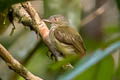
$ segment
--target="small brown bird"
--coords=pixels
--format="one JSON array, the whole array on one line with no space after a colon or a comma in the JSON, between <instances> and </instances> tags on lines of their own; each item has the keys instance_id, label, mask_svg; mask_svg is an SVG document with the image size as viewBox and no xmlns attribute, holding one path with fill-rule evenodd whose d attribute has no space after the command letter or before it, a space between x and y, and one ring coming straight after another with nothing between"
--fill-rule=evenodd
<instances>
[{"instance_id":1,"label":"small brown bird","mask_svg":"<svg viewBox=\"0 0 120 80\"><path fill-rule=\"evenodd\" d=\"M71 27L70 27L69 23L65 17L61 15L55 15L53 16L52 16L48 19L44 19L45 22L49 22L51 25L49 36L49 38L50 40L59 52L63 54L62 55L65 57L68 57L72 55L75 55L80 56L81 59L86 53L85 46L84 46L82 38L78 32L76 31Z\"/></svg>"}]
</instances>

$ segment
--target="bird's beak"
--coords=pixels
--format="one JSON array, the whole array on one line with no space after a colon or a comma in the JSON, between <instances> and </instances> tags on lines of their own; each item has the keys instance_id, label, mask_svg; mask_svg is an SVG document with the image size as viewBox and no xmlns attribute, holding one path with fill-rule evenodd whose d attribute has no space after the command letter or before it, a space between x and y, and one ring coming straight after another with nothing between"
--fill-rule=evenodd
<instances>
[{"instance_id":1,"label":"bird's beak","mask_svg":"<svg viewBox=\"0 0 120 80\"><path fill-rule=\"evenodd\" d=\"M48 19L43 19L44 22L53 23Z\"/></svg>"}]
</instances>

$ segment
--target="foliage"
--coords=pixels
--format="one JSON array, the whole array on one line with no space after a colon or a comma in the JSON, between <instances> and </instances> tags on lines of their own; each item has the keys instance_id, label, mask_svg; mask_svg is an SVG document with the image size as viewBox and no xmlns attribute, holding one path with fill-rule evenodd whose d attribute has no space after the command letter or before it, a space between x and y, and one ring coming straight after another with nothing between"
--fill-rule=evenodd
<instances>
[{"instance_id":1,"label":"foliage","mask_svg":"<svg viewBox=\"0 0 120 80\"><path fill-rule=\"evenodd\" d=\"M13 4L20 2L27 1L25 0L0 0L0 12L1 12L5 9L9 7Z\"/></svg>"},{"instance_id":2,"label":"foliage","mask_svg":"<svg viewBox=\"0 0 120 80\"><path fill-rule=\"evenodd\" d=\"M79 74L83 74L81 73L83 72L98 62L102 59L104 59L105 56L107 56L114 51L114 50L119 48L120 46L120 42L116 42L116 43L112 45L103 51L102 50L98 50L94 53L93 54L92 56L87 56L81 60L80 61L77 65L77 67L72 71L68 72L68 74L62 76L59 80L70 80L74 78ZM97 64L99 67L100 68L96 70L99 70L96 72L101 72L100 69L103 71L104 70L106 72L104 69L106 67L106 70L108 69L108 71L111 71L109 73L113 74L114 70L113 72L114 68L114 63L112 58L111 60L108 56L108 58L106 58L106 60L102 60L102 62L101 62L98 64ZM99 74L101 75L96 75L99 76L97 77L102 76L103 73ZM104 65L102 66L98 65L100 64ZM108 66L109 65L110 65L109 68L108 68L107 69ZM105 79L107 79L102 77L103 79L101 80ZM110 78L108 78L108 80L112 79ZM108 59L108 62L106 62L107 60ZM111 77L111 76L112 75L108 76ZM107 77L106 75L105 77ZM97 80L97 78L95 79ZM90 78L89 80L91 80Z\"/></svg>"}]
</instances>

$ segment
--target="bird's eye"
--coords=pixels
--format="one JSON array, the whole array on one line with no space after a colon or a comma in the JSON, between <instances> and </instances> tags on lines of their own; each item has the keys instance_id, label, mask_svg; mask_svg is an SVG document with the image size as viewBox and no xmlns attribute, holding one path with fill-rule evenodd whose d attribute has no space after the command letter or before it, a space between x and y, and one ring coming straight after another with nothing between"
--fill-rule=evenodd
<instances>
[{"instance_id":1,"label":"bird's eye","mask_svg":"<svg viewBox=\"0 0 120 80\"><path fill-rule=\"evenodd\" d=\"M55 21L58 21L56 20L58 19L54 18Z\"/></svg>"}]
</instances>

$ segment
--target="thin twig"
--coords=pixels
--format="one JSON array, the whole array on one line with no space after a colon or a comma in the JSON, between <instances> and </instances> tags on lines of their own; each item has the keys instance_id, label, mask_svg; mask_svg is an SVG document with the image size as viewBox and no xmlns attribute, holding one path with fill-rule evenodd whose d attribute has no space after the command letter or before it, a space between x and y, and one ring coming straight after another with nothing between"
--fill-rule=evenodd
<instances>
[{"instance_id":1,"label":"thin twig","mask_svg":"<svg viewBox=\"0 0 120 80\"><path fill-rule=\"evenodd\" d=\"M87 24L93 20L98 16L104 13L106 8L107 7L109 2L108 1L106 2L99 8L86 17L80 22L80 25L83 26Z\"/></svg>"},{"instance_id":2,"label":"thin twig","mask_svg":"<svg viewBox=\"0 0 120 80\"><path fill-rule=\"evenodd\" d=\"M23 66L26 66L30 60L34 55L35 51L39 48L40 44L41 41L39 41L38 43L37 41L37 45L36 43L34 47L29 53L30 54L26 56L26 58L21 61L20 61ZM17 80L19 76L16 74L15 74L9 79L12 80Z\"/></svg>"},{"instance_id":3,"label":"thin twig","mask_svg":"<svg viewBox=\"0 0 120 80\"><path fill-rule=\"evenodd\" d=\"M24 79L29 80L43 80L43 79L38 77L34 75L30 72L21 64L15 59L14 59L10 53L0 44L0 57L7 63L8 67L23 77Z\"/></svg>"}]
</instances>

